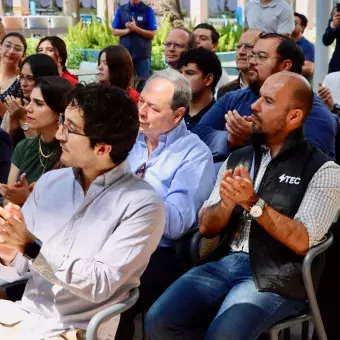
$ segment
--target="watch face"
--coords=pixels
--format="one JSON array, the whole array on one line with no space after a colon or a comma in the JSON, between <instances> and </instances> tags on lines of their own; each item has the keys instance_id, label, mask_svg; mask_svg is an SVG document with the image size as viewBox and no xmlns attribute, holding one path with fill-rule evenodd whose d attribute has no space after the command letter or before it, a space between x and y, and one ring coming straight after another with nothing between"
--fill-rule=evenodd
<instances>
[{"instance_id":1,"label":"watch face","mask_svg":"<svg viewBox=\"0 0 340 340\"><path fill-rule=\"evenodd\" d=\"M251 208L250 213L250 214L253 218L257 218L261 216L263 212L263 209L260 207L256 205L255 205Z\"/></svg>"},{"instance_id":2,"label":"watch face","mask_svg":"<svg viewBox=\"0 0 340 340\"><path fill-rule=\"evenodd\" d=\"M29 130L29 126L28 123L25 123L21 125L22 130L26 131Z\"/></svg>"}]
</instances>

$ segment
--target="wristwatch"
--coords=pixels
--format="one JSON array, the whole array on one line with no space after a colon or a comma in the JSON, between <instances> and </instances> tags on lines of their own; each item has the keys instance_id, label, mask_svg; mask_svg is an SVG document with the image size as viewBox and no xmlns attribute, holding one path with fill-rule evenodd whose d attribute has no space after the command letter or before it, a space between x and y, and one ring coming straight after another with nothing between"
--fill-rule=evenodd
<instances>
[{"instance_id":1,"label":"wristwatch","mask_svg":"<svg viewBox=\"0 0 340 340\"><path fill-rule=\"evenodd\" d=\"M333 107L331 111L333 113L339 116L340 112L340 105L336 103Z\"/></svg>"},{"instance_id":2,"label":"wristwatch","mask_svg":"<svg viewBox=\"0 0 340 340\"><path fill-rule=\"evenodd\" d=\"M42 245L42 241L38 239L35 240L35 241L26 245L24 253L24 256L28 259L32 261L33 261L36 259L40 252Z\"/></svg>"},{"instance_id":3,"label":"wristwatch","mask_svg":"<svg viewBox=\"0 0 340 340\"><path fill-rule=\"evenodd\" d=\"M259 199L250 209L249 214L251 218L255 219L260 217L261 216L262 216L265 203L265 201L263 199L259 198Z\"/></svg>"},{"instance_id":4,"label":"wristwatch","mask_svg":"<svg viewBox=\"0 0 340 340\"><path fill-rule=\"evenodd\" d=\"M22 124L21 123L21 127L23 131L28 131L29 130L29 126L27 122L26 122Z\"/></svg>"}]
</instances>

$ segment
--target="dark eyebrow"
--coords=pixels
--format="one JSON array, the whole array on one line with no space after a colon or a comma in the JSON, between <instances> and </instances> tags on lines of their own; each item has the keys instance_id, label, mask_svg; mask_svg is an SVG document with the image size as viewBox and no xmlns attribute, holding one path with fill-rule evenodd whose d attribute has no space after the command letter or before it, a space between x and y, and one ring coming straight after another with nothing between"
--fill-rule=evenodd
<instances>
[{"instance_id":1,"label":"dark eyebrow","mask_svg":"<svg viewBox=\"0 0 340 340\"><path fill-rule=\"evenodd\" d=\"M45 103L43 100L36 98L32 98L32 102L33 100L34 102L40 104L38 103L42 104L40 103L44 104Z\"/></svg>"}]
</instances>

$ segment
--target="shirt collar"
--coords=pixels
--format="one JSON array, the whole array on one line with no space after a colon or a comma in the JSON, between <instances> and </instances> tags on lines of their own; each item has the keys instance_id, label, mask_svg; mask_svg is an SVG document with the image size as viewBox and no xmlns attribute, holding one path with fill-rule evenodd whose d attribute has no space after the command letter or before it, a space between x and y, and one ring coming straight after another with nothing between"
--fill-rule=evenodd
<instances>
[{"instance_id":1,"label":"shirt collar","mask_svg":"<svg viewBox=\"0 0 340 340\"><path fill-rule=\"evenodd\" d=\"M274 7L279 4L280 0L273 0L269 3L264 5L261 3L261 0L254 0L254 2L260 5L260 6L265 8L266 7Z\"/></svg>"},{"instance_id":2,"label":"shirt collar","mask_svg":"<svg viewBox=\"0 0 340 340\"><path fill-rule=\"evenodd\" d=\"M188 130L187 130L185 122L183 118L178 126L173 129L170 131L164 134L159 136L158 139L159 145L162 144L166 147L170 145L185 134ZM141 143L145 144L145 136L143 133L139 133L137 138L137 142L141 142Z\"/></svg>"},{"instance_id":3,"label":"shirt collar","mask_svg":"<svg viewBox=\"0 0 340 340\"><path fill-rule=\"evenodd\" d=\"M124 175L127 173L130 173L130 166L127 160L126 160L119 165L111 169L105 173L97 177L91 184L91 186L96 185L94 186L104 187L108 187L112 185L116 182ZM79 168L73 168L73 172L75 177L75 179L81 186L81 169Z\"/></svg>"},{"instance_id":4,"label":"shirt collar","mask_svg":"<svg viewBox=\"0 0 340 340\"><path fill-rule=\"evenodd\" d=\"M141 1L138 5L134 6L132 6L130 2L129 0L128 5L130 10L137 11L139 8L142 2Z\"/></svg>"}]
</instances>

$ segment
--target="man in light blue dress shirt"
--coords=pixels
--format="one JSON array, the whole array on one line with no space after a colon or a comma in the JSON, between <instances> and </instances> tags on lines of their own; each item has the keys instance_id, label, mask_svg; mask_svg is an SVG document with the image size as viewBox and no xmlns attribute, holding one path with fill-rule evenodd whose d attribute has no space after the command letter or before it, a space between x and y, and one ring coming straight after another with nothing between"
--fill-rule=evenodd
<instances>
[{"instance_id":1,"label":"man in light blue dress shirt","mask_svg":"<svg viewBox=\"0 0 340 340\"><path fill-rule=\"evenodd\" d=\"M215 172L211 152L197 136L188 131L183 118L191 100L191 91L189 81L178 72L172 69L167 69L152 76L148 81L140 96L139 107L139 114L140 128L136 143L128 157L132 171L149 182L164 201L166 210L165 230L160 243L141 279L141 299L134 308L123 314L117 333L116 339L133 339L133 319L138 311L149 307L152 303L181 273L181 260L176 256L175 243L191 228L195 221L199 210L212 191L215 179Z\"/></svg>"}]
</instances>

